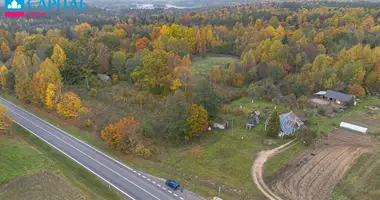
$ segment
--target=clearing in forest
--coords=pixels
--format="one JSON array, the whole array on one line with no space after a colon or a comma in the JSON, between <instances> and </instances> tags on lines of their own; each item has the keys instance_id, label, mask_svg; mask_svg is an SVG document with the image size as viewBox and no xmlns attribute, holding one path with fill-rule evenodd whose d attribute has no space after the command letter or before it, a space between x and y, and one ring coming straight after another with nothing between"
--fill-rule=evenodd
<instances>
[{"instance_id":1,"label":"clearing in forest","mask_svg":"<svg viewBox=\"0 0 380 200\"><path fill-rule=\"evenodd\" d=\"M240 59L237 57L228 55L208 54L208 55L204 57L200 56L195 56L192 60L192 68L193 74L197 75L199 74L203 75L205 74L207 75L214 66L226 67L230 64L236 64L240 62Z\"/></svg>"},{"instance_id":2,"label":"clearing in forest","mask_svg":"<svg viewBox=\"0 0 380 200\"><path fill-rule=\"evenodd\" d=\"M272 183L272 187L276 194L280 194L290 199L297 200L311 200L315 199L326 200L331 196L334 188L337 184L345 175L350 168L354 165L356 161L362 154L374 151L374 143L372 137L367 135L363 135L343 129L336 129L318 141L314 150L305 151L294 159L278 173Z\"/></svg>"}]
</instances>

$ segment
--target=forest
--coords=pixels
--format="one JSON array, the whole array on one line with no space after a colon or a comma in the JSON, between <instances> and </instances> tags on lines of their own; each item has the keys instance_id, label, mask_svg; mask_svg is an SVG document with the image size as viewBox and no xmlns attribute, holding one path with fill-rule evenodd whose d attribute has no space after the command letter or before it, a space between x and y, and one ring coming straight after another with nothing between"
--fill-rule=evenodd
<instances>
[{"instance_id":1,"label":"forest","mask_svg":"<svg viewBox=\"0 0 380 200\"><path fill-rule=\"evenodd\" d=\"M210 122L216 118L223 105L245 96L263 99L292 107L302 107L315 91L332 89L361 97L380 95L380 11L378 3L295 3L269 4L261 3L217 8L185 10L169 9L140 10L128 9L114 13L93 7L84 13L51 13L45 17L37 19L5 19L0 22L0 57L1 61L0 76L2 92L16 96L20 101L37 106L81 126L87 127L108 146L126 154L137 154L148 158L159 152L160 144L181 145L194 141L207 133ZM197 74L192 62L196 58L206 58L211 55L237 56L238 62L225 62L219 65L209 66Z\"/></svg>"}]
</instances>

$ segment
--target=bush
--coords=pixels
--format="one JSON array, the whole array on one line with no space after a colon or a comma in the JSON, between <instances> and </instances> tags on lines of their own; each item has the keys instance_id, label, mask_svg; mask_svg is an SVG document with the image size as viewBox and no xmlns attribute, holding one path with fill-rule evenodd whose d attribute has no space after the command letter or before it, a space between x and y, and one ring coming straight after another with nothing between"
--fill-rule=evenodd
<instances>
[{"instance_id":1,"label":"bush","mask_svg":"<svg viewBox=\"0 0 380 200\"><path fill-rule=\"evenodd\" d=\"M117 84L119 80L118 75L114 74L112 76L112 84Z\"/></svg>"},{"instance_id":2,"label":"bush","mask_svg":"<svg viewBox=\"0 0 380 200\"><path fill-rule=\"evenodd\" d=\"M120 76L120 81L127 81L128 80L128 76L124 74Z\"/></svg>"},{"instance_id":3,"label":"bush","mask_svg":"<svg viewBox=\"0 0 380 200\"><path fill-rule=\"evenodd\" d=\"M318 108L318 114L324 116L325 116L327 112L325 108Z\"/></svg>"},{"instance_id":4,"label":"bush","mask_svg":"<svg viewBox=\"0 0 380 200\"><path fill-rule=\"evenodd\" d=\"M234 108L233 110L232 108L232 113L233 115L238 116L244 115L244 111L242 109L238 108Z\"/></svg>"},{"instance_id":5,"label":"bush","mask_svg":"<svg viewBox=\"0 0 380 200\"><path fill-rule=\"evenodd\" d=\"M141 156L147 158L153 156L152 152L142 144L138 145L137 146L135 149L135 153L136 153Z\"/></svg>"},{"instance_id":6,"label":"bush","mask_svg":"<svg viewBox=\"0 0 380 200\"><path fill-rule=\"evenodd\" d=\"M92 123L90 119L86 120L84 123L85 127L90 127Z\"/></svg>"},{"instance_id":7,"label":"bush","mask_svg":"<svg viewBox=\"0 0 380 200\"><path fill-rule=\"evenodd\" d=\"M226 114L230 111L229 110L227 105L223 105L222 110L221 108L221 112L224 114Z\"/></svg>"},{"instance_id":8,"label":"bush","mask_svg":"<svg viewBox=\"0 0 380 200\"><path fill-rule=\"evenodd\" d=\"M93 76L92 76L88 78L88 81L89 87L93 88L97 88L97 87L101 86L101 82L99 81L97 77Z\"/></svg>"},{"instance_id":9,"label":"bush","mask_svg":"<svg viewBox=\"0 0 380 200\"><path fill-rule=\"evenodd\" d=\"M97 97L98 95L98 90L95 88L91 88L90 93L91 97Z\"/></svg>"}]
</instances>

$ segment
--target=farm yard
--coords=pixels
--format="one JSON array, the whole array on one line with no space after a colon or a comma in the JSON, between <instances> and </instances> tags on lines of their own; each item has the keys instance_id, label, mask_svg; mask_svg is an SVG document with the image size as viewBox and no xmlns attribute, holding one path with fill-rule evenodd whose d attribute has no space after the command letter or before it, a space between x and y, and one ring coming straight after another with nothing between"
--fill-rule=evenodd
<instances>
[{"instance_id":1,"label":"farm yard","mask_svg":"<svg viewBox=\"0 0 380 200\"><path fill-rule=\"evenodd\" d=\"M303 151L300 145L296 145L270 159L265 165L264 176L267 182L275 193L289 199L330 199L334 200L343 199L363 199L364 196L369 197L364 199L379 199L380 195L379 191L380 183L373 178L380 176L377 175L379 159L378 153L380 145L378 135L380 128L379 120L380 112L368 109L368 105L379 105L379 99L372 98L355 107L340 113L333 118L329 117L310 117L310 127L318 132L320 136L316 142L315 149L310 147ZM337 128L337 124L342 121L357 125L367 127L369 132L365 135L347 130L342 128ZM324 134L318 130L325 131L329 134ZM279 163L283 166L276 166L275 163ZM285 160L281 163L279 160ZM369 182L370 186L366 186Z\"/></svg>"}]
</instances>

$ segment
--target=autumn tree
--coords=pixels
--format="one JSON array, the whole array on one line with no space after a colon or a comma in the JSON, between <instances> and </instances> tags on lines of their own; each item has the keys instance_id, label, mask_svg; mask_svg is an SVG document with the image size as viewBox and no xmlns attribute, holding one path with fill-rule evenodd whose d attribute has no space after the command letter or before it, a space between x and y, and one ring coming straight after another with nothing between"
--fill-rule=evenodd
<instances>
[{"instance_id":1,"label":"autumn tree","mask_svg":"<svg viewBox=\"0 0 380 200\"><path fill-rule=\"evenodd\" d=\"M107 145L112 146L110 147L116 148L123 153L125 153L129 151L129 150L137 145L138 134L139 132L140 126L139 122L135 120L133 116L129 116L126 118L122 118L119 122L110 124L104 128L101 132L101 137Z\"/></svg>"},{"instance_id":2,"label":"autumn tree","mask_svg":"<svg viewBox=\"0 0 380 200\"><path fill-rule=\"evenodd\" d=\"M84 33L84 32L89 30L91 29L91 25L87 23L82 23L78 25L77 24L74 28L74 31L78 33Z\"/></svg>"},{"instance_id":3,"label":"autumn tree","mask_svg":"<svg viewBox=\"0 0 380 200\"><path fill-rule=\"evenodd\" d=\"M76 94L72 92L66 92L63 96L60 101L57 105L57 112L58 114L67 118L76 118L80 115L79 114L81 111L82 106L80 97Z\"/></svg>"},{"instance_id":4,"label":"autumn tree","mask_svg":"<svg viewBox=\"0 0 380 200\"><path fill-rule=\"evenodd\" d=\"M15 70L15 83L16 81L15 89L17 97L22 101L25 101L30 100L32 94L31 93L30 80L31 82L30 71L31 61L29 57L22 53L22 47L18 47L16 50L12 66Z\"/></svg>"},{"instance_id":5,"label":"autumn tree","mask_svg":"<svg viewBox=\"0 0 380 200\"><path fill-rule=\"evenodd\" d=\"M5 133L9 130L10 126L11 128L12 120L9 115L7 110L4 106L0 104L0 133Z\"/></svg>"},{"instance_id":6,"label":"autumn tree","mask_svg":"<svg viewBox=\"0 0 380 200\"><path fill-rule=\"evenodd\" d=\"M41 64L38 72L34 74L32 82L31 88L33 92L33 101L34 103L43 102L45 106L50 107L50 105L46 105L47 94L47 91L49 84L53 84L55 87L54 97L51 96L53 103L55 104L58 102L63 84L62 83L62 78L60 74L59 70L57 66L53 61L48 58L46 58Z\"/></svg>"},{"instance_id":7,"label":"autumn tree","mask_svg":"<svg viewBox=\"0 0 380 200\"><path fill-rule=\"evenodd\" d=\"M11 51L7 44L4 42L3 41L0 47L1 51L0 53L1 59L4 62L8 59Z\"/></svg>"},{"instance_id":8,"label":"autumn tree","mask_svg":"<svg viewBox=\"0 0 380 200\"><path fill-rule=\"evenodd\" d=\"M126 56L124 52L120 51L116 51L112 56L111 65L112 63L112 72L115 73L119 74L119 75L123 74L123 71L126 60Z\"/></svg>"},{"instance_id":9,"label":"autumn tree","mask_svg":"<svg viewBox=\"0 0 380 200\"><path fill-rule=\"evenodd\" d=\"M4 65L0 67L0 81L1 87L5 92L6 90L6 81L5 74L7 73L8 69L7 70L6 65L5 67Z\"/></svg>"},{"instance_id":10,"label":"autumn tree","mask_svg":"<svg viewBox=\"0 0 380 200\"><path fill-rule=\"evenodd\" d=\"M362 86L358 84L353 84L355 85L351 85L348 89L348 93L352 95L356 96L360 98L363 98L365 95L365 90Z\"/></svg>"},{"instance_id":11,"label":"autumn tree","mask_svg":"<svg viewBox=\"0 0 380 200\"><path fill-rule=\"evenodd\" d=\"M65 62L66 58L66 55L64 51L59 45L60 44L56 44L54 47L53 52L53 54L51 58L53 62L57 65L58 68L61 68Z\"/></svg>"},{"instance_id":12,"label":"autumn tree","mask_svg":"<svg viewBox=\"0 0 380 200\"><path fill-rule=\"evenodd\" d=\"M147 47L149 42L149 39L145 37L141 38L136 41L136 48L138 51Z\"/></svg>"},{"instance_id":13,"label":"autumn tree","mask_svg":"<svg viewBox=\"0 0 380 200\"><path fill-rule=\"evenodd\" d=\"M155 50L151 52L146 52L142 59L143 66L137 67L130 76L136 81L136 85L143 86L148 88L161 87L165 87L169 88L172 83L172 69L168 65L168 55L165 51L161 50Z\"/></svg>"},{"instance_id":14,"label":"autumn tree","mask_svg":"<svg viewBox=\"0 0 380 200\"><path fill-rule=\"evenodd\" d=\"M199 106L195 104L191 104L188 109L188 113L189 117L188 117L187 121L189 128L186 139L190 139L196 136L197 136L203 131L207 130L208 126L208 114L206 110L201 105Z\"/></svg>"},{"instance_id":15,"label":"autumn tree","mask_svg":"<svg viewBox=\"0 0 380 200\"><path fill-rule=\"evenodd\" d=\"M55 105L54 100L55 100L56 86L54 84L50 83L49 84L47 88L46 93L45 104L47 108L51 110L53 109Z\"/></svg>"},{"instance_id":16,"label":"autumn tree","mask_svg":"<svg viewBox=\"0 0 380 200\"><path fill-rule=\"evenodd\" d=\"M278 114L277 111L273 111L271 114L267 127L267 135L270 137L278 137L278 134L280 130L280 119Z\"/></svg>"},{"instance_id":17,"label":"autumn tree","mask_svg":"<svg viewBox=\"0 0 380 200\"><path fill-rule=\"evenodd\" d=\"M221 74L220 67L218 66L214 66L210 72L209 76L210 80L214 82L215 83L219 82L221 79Z\"/></svg>"}]
</instances>

